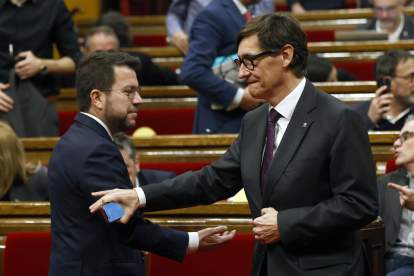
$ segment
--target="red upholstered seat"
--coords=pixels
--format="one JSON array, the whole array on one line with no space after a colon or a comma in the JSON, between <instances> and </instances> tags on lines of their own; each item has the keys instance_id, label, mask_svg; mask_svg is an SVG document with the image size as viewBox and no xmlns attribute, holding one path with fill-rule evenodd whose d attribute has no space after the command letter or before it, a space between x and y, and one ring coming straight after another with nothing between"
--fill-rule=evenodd
<instances>
[{"instance_id":1,"label":"red upholstered seat","mask_svg":"<svg viewBox=\"0 0 414 276\"><path fill-rule=\"evenodd\" d=\"M397 165L395 163L396 160L394 159L392 159L388 161L386 165L386 169L385 174L387 174L395 171L399 169Z\"/></svg>"},{"instance_id":2,"label":"red upholstered seat","mask_svg":"<svg viewBox=\"0 0 414 276\"><path fill-rule=\"evenodd\" d=\"M134 35L133 38L132 42L135 46L140 47L163 47L167 46L166 37L166 35Z\"/></svg>"},{"instance_id":3,"label":"red upholstered seat","mask_svg":"<svg viewBox=\"0 0 414 276\"><path fill-rule=\"evenodd\" d=\"M138 127L147 126L151 128L159 135L169 135L192 134L195 109L191 108L187 109L169 109L145 110L140 110L139 109L135 127L125 132L126 134L131 135ZM62 136L69 128L73 124L77 111L58 111L60 127L59 128L59 136Z\"/></svg>"},{"instance_id":4,"label":"red upholstered seat","mask_svg":"<svg viewBox=\"0 0 414 276\"><path fill-rule=\"evenodd\" d=\"M250 275L252 265L254 242L254 238L253 234L237 234L231 242L215 251L199 252L186 256L182 264L163 257L151 253L149 269L149 276L185 276L189 275L206 276L227 276L231 275L246 276Z\"/></svg>"},{"instance_id":5,"label":"red upholstered seat","mask_svg":"<svg viewBox=\"0 0 414 276\"><path fill-rule=\"evenodd\" d=\"M51 232L46 233L12 233L7 235L3 261L3 276L41 276L48 275L49 265L49 258L51 250Z\"/></svg>"},{"instance_id":6,"label":"red upholstered seat","mask_svg":"<svg viewBox=\"0 0 414 276\"><path fill-rule=\"evenodd\" d=\"M335 41L334 30L305 30L305 32L307 35L307 41L310 42L333 42Z\"/></svg>"},{"instance_id":7,"label":"red upholstered seat","mask_svg":"<svg viewBox=\"0 0 414 276\"><path fill-rule=\"evenodd\" d=\"M197 171L199 170L205 166L207 166L211 164L211 162L176 162L172 163L141 163L140 166L141 169L149 169L167 171L172 171L177 175L179 175L189 171Z\"/></svg>"},{"instance_id":8,"label":"red upholstered seat","mask_svg":"<svg viewBox=\"0 0 414 276\"><path fill-rule=\"evenodd\" d=\"M374 65L375 61L362 61L360 62L333 62L333 63L336 67L341 68L352 74L357 77L360 81L371 81L375 80L374 73Z\"/></svg>"}]
</instances>

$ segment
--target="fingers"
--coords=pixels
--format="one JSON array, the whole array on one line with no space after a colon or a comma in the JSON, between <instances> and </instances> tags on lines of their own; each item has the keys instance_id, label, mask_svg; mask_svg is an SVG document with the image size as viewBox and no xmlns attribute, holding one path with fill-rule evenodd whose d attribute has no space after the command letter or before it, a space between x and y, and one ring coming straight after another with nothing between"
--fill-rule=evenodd
<instances>
[{"instance_id":1,"label":"fingers","mask_svg":"<svg viewBox=\"0 0 414 276\"><path fill-rule=\"evenodd\" d=\"M375 97L379 97L383 92L387 90L387 86L385 85L384 85L380 87L375 91Z\"/></svg>"},{"instance_id":2,"label":"fingers","mask_svg":"<svg viewBox=\"0 0 414 276\"><path fill-rule=\"evenodd\" d=\"M2 91L0 89L0 111L6 112L10 112L9 111L14 108L13 107L14 101L7 95ZM10 85L8 83L7 85L3 85L3 87L7 87L7 89Z\"/></svg>"},{"instance_id":3,"label":"fingers","mask_svg":"<svg viewBox=\"0 0 414 276\"><path fill-rule=\"evenodd\" d=\"M107 190L103 191L94 192L90 193L93 195L91 196L103 196L111 192L113 190Z\"/></svg>"},{"instance_id":4,"label":"fingers","mask_svg":"<svg viewBox=\"0 0 414 276\"><path fill-rule=\"evenodd\" d=\"M0 82L0 90L5 90L9 88L10 86L10 84L5 84Z\"/></svg>"},{"instance_id":5,"label":"fingers","mask_svg":"<svg viewBox=\"0 0 414 276\"><path fill-rule=\"evenodd\" d=\"M399 185L392 183L388 183L388 187L392 188L398 191L398 192L402 192L402 193L406 192L406 188L403 187Z\"/></svg>"},{"instance_id":6,"label":"fingers","mask_svg":"<svg viewBox=\"0 0 414 276\"><path fill-rule=\"evenodd\" d=\"M22 52L17 55L14 57L15 61L20 61L18 60L24 59L32 52L30 51L24 51L26 52Z\"/></svg>"},{"instance_id":7,"label":"fingers","mask_svg":"<svg viewBox=\"0 0 414 276\"><path fill-rule=\"evenodd\" d=\"M149 254L148 251L141 251L141 252L143 256L147 256Z\"/></svg>"}]
</instances>

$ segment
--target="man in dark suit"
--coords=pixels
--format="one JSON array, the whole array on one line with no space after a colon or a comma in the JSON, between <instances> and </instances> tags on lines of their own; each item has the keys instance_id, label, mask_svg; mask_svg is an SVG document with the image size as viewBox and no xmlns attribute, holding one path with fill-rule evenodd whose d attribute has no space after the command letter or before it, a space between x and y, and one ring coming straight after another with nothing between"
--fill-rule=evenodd
<instances>
[{"instance_id":1,"label":"man in dark suit","mask_svg":"<svg viewBox=\"0 0 414 276\"><path fill-rule=\"evenodd\" d=\"M414 113L414 57L407 51L400 49L392 49L387 51L380 57L376 60L374 68L375 77L379 87L376 91L373 99L368 101L364 101L350 106L361 115L367 130L389 131L396 130L400 130L403 126L407 116ZM386 93L387 87L385 84L385 79L389 79L391 83L389 93Z\"/></svg>"},{"instance_id":2,"label":"man in dark suit","mask_svg":"<svg viewBox=\"0 0 414 276\"><path fill-rule=\"evenodd\" d=\"M103 189L121 188L125 189L133 188L122 155L113 142L112 135L133 127L137 116L138 105L142 104L138 83L134 69L140 66L139 60L126 53L110 53L100 52L85 57L79 62L76 87L80 112L75 118L75 122L55 146L49 162L48 181L50 190L52 246L49 271L49 276L98 275L146 275L140 249L147 251L181 262L186 254L199 250L207 250L218 247L231 240L235 233L226 233L221 237L213 234L224 232L226 227L201 230L197 233L187 233L164 228L143 219L138 212L134 212L129 223L122 225L117 223L107 224L102 214L91 214L87 208L94 200L90 193ZM205 245L212 242L214 247Z\"/></svg>"},{"instance_id":3,"label":"man in dark suit","mask_svg":"<svg viewBox=\"0 0 414 276\"><path fill-rule=\"evenodd\" d=\"M108 194L91 206L92 212L103 203L111 201L119 202L127 211L139 205L150 211L208 204L232 196L241 189L245 189L254 224L253 231L256 241L251 275L370 275L359 229L377 218L377 194L375 169L368 136L360 116L343 102L316 88L305 77L308 53L306 35L300 27L299 21L287 14L266 14L255 19L242 28L237 37L239 76L247 81L251 95L255 98L266 99L268 103L246 114L238 137L219 161L197 172L189 172L156 185L150 185L134 190L120 190L100 192L96 195Z\"/></svg>"},{"instance_id":4,"label":"man in dark suit","mask_svg":"<svg viewBox=\"0 0 414 276\"><path fill-rule=\"evenodd\" d=\"M414 181L413 177L414 173L414 117L411 115L394 144L395 149L396 165L401 167L398 171L388 174L378 179L377 183L379 196L379 215L384 219L385 227L386 265L387 275L398 276L405 276L414 275L414 245L412 236L414 233L413 213L414 209Z\"/></svg>"},{"instance_id":5,"label":"man in dark suit","mask_svg":"<svg viewBox=\"0 0 414 276\"><path fill-rule=\"evenodd\" d=\"M194 20L190 34L190 46L182 67L181 78L181 82L188 85L197 92L198 101L194 121L193 133L197 134L216 133L238 133L240 129L242 119L246 112L264 103L263 100L252 98L246 89L237 86L213 74L211 69L217 57L232 55L237 52L234 42L238 32L246 22L243 14L247 12L247 7L258 2L254 0L218 0L212 2L206 7L201 10Z\"/></svg>"},{"instance_id":6,"label":"man in dark suit","mask_svg":"<svg viewBox=\"0 0 414 276\"><path fill-rule=\"evenodd\" d=\"M356 27L355 30L375 30L378 32L387 32L388 34L389 41L395 42L395 41L407 39L414 39L414 18L403 14L405 4L405 0L373 0L374 8L376 15L376 17L367 22Z\"/></svg>"},{"instance_id":7,"label":"man in dark suit","mask_svg":"<svg viewBox=\"0 0 414 276\"><path fill-rule=\"evenodd\" d=\"M113 137L115 143L117 147L121 153L125 163L128 170L129 176L133 187L139 187L147 185L164 181L164 180L173 178L176 176L174 172L163 171L157 170L142 170L140 167L139 155L136 154L136 151L132 141L128 136L123 133L116 133Z\"/></svg>"}]
</instances>

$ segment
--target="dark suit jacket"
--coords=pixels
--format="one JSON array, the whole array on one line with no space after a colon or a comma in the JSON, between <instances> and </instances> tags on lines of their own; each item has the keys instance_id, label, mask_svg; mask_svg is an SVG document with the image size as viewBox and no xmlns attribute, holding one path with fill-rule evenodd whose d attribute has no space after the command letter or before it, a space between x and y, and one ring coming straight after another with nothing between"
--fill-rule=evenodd
<instances>
[{"instance_id":1,"label":"dark suit jacket","mask_svg":"<svg viewBox=\"0 0 414 276\"><path fill-rule=\"evenodd\" d=\"M409 39L414 39L414 18L406 15L404 15L405 21L404 27L400 35L400 40ZM362 24L356 27L355 30L375 30L376 28L376 18L371 19L371 20L364 24Z\"/></svg>"},{"instance_id":2,"label":"dark suit jacket","mask_svg":"<svg viewBox=\"0 0 414 276\"><path fill-rule=\"evenodd\" d=\"M206 7L202 9L195 19L192 26L190 36L190 47L182 67L181 82L188 85L198 92L198 101L194 121L193 133L199 134L206 133L238 133L240 129L242 119L246 112L240 108L229 111L225 110L231 103L237 92L237 87L222 79L214 75L211 69L215 59L220 56L230 55L238 52L235 43L237 34L246 22L245 18L242 16L232 0L218 0L212 2ZM219 110L212 110L211 107L212 102L225 107Z\"/></svg>"},{"instance_id":3,"label":"dark suit jacket","mask_svg":"<svg viewBox=\"0 0 414 276\"><path fill-rule=\"evenodd\" d=\"M125 225L119 223L107 224L101 213L91 214L87 207L97 200L91 196L91 192L114 188L131 189L132 185L122 156L106 131L97 121L83 114L79 113L75 118L75 122L55 146L49 162L48 181L50 189L52 246L50 259L49 276L100 275L145 275L144 263L140 251L135 249L144 250L179 261L183 260L188 244L188 233L166 229L143 219L138 212L134 214L129 223Z\"/></svg>"},{"instance_id":4,"label":"dark suit jacket","mask_svg":"<svg viewBox=\"0 0 414 276\"><path fill-rule=\"evenodd\" d=\"M177 175L173 172L164 171L156 170L143 170L141 169L139 173L137 175L139 181L139 185L142 186L148 185L150 184L159 183L167 179L170 179L175 177Z\"/></svg>"},{"instance_id":5,"label":"dark suit jacket","mask_svg":"<svg viewBox=\"0 0 414 276\"><path fill-rule=\"evenodd\" d=\"M368 113L371 102L371 100L370 100L351 105L350 107L359 113L364 123L367 130L390 131L397 131L401 130L404 125L405 121L408 116L409 115L414 113L414 107L411 108L410 112L401 118L394 124L390 123L387 119L381 119L376 126L373 122L372 122L368 116Z\"/></svg>"},{"instance_id":6,"label":"dark suit jacket","mask_svg":"<svg viewBox=\"0 0 414 276\"><path fill-rule=\"evenodd\" d=\"M385 226L385 240L386 252L390 251L389 250L397 240L400 229L403 208L400 203L399 196L399 192L387 186L387 184L391 182L402 186L409 185L409 181L405 174L405 170L399 168L399 170L383 176L377 180L378 191L379 209L379 213L380 217L384 220Z\"/></svg>"},{"instance_id":7,"label":"dark suit jacket","mask_svg":"<svg viewBox=\"0 0 414 276\"><path fill-rule=\"evenodd\" d=\"M287 0L287 3L289 7L289 9L291 9L291 5L297 2L301 2L299 3L307 10L319 10L340 9L344 9L346 8L345 1L343 0L331 0L327 1L313 0Z\"/></svg>"},{"instance_id":8,"label":"dark suit jacket","mask_svg":"<svg viewBox=\"0 0 414 276\"><path fill-rule=\"evenodd\" d=\"M157 185L149 185L142 188L147 198L146 209L149 211L209 204L235 195L241 188L245 189L253 219L261 216L261 208L272 207L278 211L278 220L281 242L269 245L255 244L253 266L251 275L258 276L264 260L267 257L267 275L358 275L365 275L366 260L363 250L360 228L369 223L377 217L377 196L375 168L367 132L358 114L341 101L316 88L308 80L268 171L265 189L262 196L260 186L261 162L265 140L269 105L266 104L248 113L243 120L241 131L238 137L219 161L197 172L189 172Z\"/></svg>"}]
</instances>

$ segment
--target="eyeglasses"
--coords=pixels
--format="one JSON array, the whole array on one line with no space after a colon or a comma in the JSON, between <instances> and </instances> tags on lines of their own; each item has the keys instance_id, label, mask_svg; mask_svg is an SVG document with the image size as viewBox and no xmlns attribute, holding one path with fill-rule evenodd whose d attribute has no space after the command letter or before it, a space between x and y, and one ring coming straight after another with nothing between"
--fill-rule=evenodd
<instances>
[{"instance_id":1,"label":"eyeglasses","mask_svg":"<svg viewBox=\"0 0 414 276\"><path fill-rule=\"evenodd\" d=\"M260 57L268 54L277 53L277 51L267 51L260 53L260 54L249 57L245 57L241 59L240 58L234 59L234 62L236 66L240 69L243 63L248 70L253 70L254 68L254 64L253 60L254 60Z\"/></svg>"},{"instance_id":2,"label":"eyeglasses","mask_svg":"<svg viewBox=\"0 0 414 276\"><path fill-rule=\"evenodd\" d=\"M381 12L385 11L387 12L391 12L395 10L399 5L398 3L397 5L385 7L376 7L376 6L374 7L376 11Z\"/></svg>"},{"instance_id":3,"label":"eyeglasses","mask_svg":"<svg viewBox=\"0 0 414 276\"><path fill-rule=\"evenodd\" d=\"M414 136L414 132L408 131L406 131L402 133L397 139L397 141L400 140L401 144L405 142L408 138Z\"/></svg>"},{"instance_id":4,"label":"eyeglasses","mask_svg":"<svg viewBox=\"0 0 414 276\"><path fill-rule=\"evenodd\" d=\"M400 76L396 75L393 77L396 77L403 78L412 82L414 81L414 72L412 73L411 73L405 76Z\"/></svg>"},{"instance_id":5,"label":"eyeglasses","mask_svg":"<svg viewBox=\"0 0 414 276\"><path fill-rule=\"evenodd\" d=\"M141 87L131 87L125 90L109 89L98 89L96 90L103 91L107 91L118 92L122 93L127 96L127 98L131 100L134 99L135 95L136 94L141 95Z\"/></svg>"}]
</instances>

